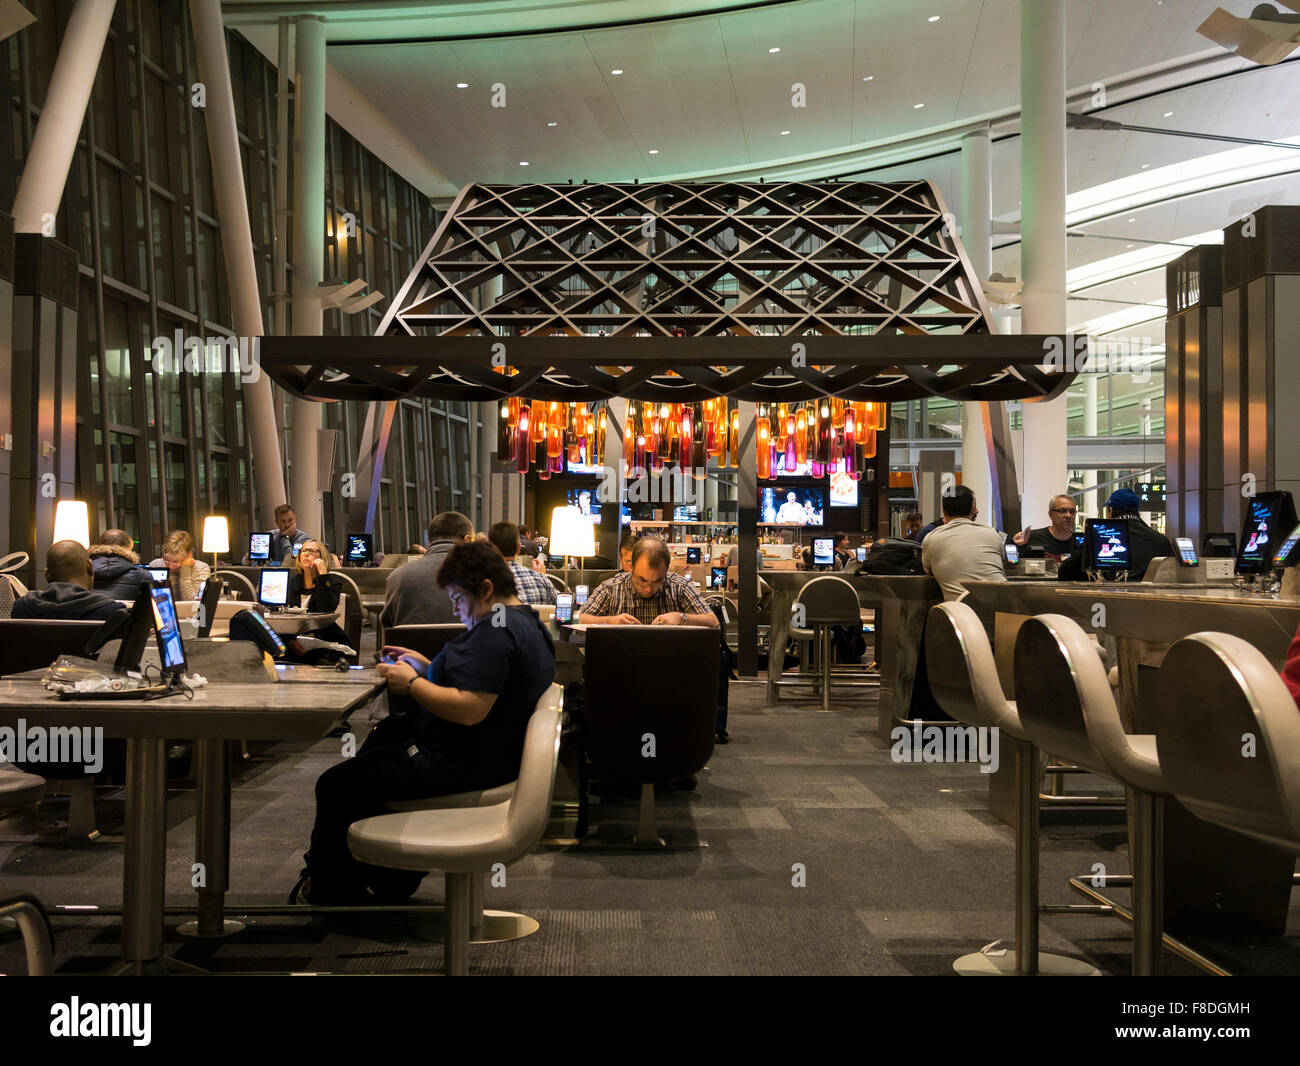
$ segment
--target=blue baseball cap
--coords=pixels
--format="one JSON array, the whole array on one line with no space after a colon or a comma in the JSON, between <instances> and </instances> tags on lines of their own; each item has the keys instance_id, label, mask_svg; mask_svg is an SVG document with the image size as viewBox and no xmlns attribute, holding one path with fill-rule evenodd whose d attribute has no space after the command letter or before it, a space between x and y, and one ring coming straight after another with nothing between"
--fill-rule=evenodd
<instances>
[{"instance_id":1,"label":"blue baseball cap","mask_svg":"<svg viewBox=\"0 0 1300 1066\"><path fill-rule=\"evenodd\" d=\"M1137 513L1141 504L1138 495L1130 489L1117 489L1112 493L1107 502L1106 506L1117 513Z\"/></svg>"}]
</instances>

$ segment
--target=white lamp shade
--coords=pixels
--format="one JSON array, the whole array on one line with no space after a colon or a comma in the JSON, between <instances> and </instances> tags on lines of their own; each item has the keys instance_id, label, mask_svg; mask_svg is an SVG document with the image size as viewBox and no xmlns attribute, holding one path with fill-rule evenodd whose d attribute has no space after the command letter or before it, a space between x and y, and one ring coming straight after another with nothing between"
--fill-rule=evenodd
<instances>
[{"instance_id":1,"label":"white lamp shade","mask_svg":"<svg viewBox=\"0 0 1300 1066\"><path fill-rule=\"evenodd\" d=\"M80 543L83 547L90 548L90 539L88 505L85 501L63 500L57 503L53 535L53 541L71 540Z\"/></svg>"},{"instance_id":2,"label":"white lamp shade","mask_svg":"<svg viewBox=\"0 0 1300 1066\"><path fill-rule=\"evenodd\" d=\"M219 554L230 551L228 521L226 517L220 516L207 516L204 521L201 552Z\"/></svg>"},{"instance_id":3,"label":"white lamp shade","mask_svg":"<svg viewBox=\"0 0 1300 1066\"><path fill-rule=\"evenodd\" d=\"M594 524L575 507L561 506L553 509L550 538L547 544L547 552L553 556L574 556L581 557L596 555L595 543Z\"/></svg>"}]
</instances>

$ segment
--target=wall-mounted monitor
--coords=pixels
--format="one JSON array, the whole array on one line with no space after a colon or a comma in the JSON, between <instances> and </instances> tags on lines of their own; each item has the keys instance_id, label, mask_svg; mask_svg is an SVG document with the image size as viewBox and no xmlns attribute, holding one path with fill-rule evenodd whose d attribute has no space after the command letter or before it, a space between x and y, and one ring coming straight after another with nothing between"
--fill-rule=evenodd
<instances>
[{"instance_id":1,"label":"wall-mounted monitor","mask_svg":"<svg viewBox=\"0 0 1300 1066\"><path fill-rule=\"evenodd\" d=\"M826 489L820 486L766 485L759 488L759 506L760 522L817 527L824 525L824 514L826 506Z\"/></svg>"},{"instance_id":2,"label":"wall-mounted monitor","mask_svg":"<svg viewBox=\"0 0 1300 1066\"><path fill-rule=\"evenodd\" d=\"M673 521L699 521L699 508L692 506L674 506L673 511Z\"/></svg>"},{"instance_id":3,"label":"wall-mounted monitor","mask_svg":"<svg viewBox=\"0 0 1300 1066\"><path fill-rule=\"evenodd\" d=\"M577 509L583 516L593 523L600 523L600 506L597 490L593 485L566 489L566 504Z\"/></svg>"},{"instance_id":4,"label":"wall-mounted monitor","mask_svg":"<svg viewBox=\"0 0 1300 1066\"><path fill-rule=\"evenodd\" d=\"M832 507L857 507L859 500L859 482L846 473L840 471L829 475L829 502Z\"/></svg>"}]
</instances>

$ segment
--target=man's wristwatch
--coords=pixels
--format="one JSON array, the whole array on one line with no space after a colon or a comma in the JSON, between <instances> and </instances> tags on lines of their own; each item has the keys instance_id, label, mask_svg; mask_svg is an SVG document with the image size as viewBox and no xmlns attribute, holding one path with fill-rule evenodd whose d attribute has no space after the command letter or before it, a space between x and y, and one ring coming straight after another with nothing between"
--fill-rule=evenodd
<instances>
[{"instance_id":1,"label":"man's wristwatch","mask_svg":"<svg viewBox=\"0 0 1300 1066\"><path fill-rule=\"evenodd\" d=\"M687 616L685 612L681 612L681 616L680 623L683 627L687 624Z\"/></svg>"}]
</instances>

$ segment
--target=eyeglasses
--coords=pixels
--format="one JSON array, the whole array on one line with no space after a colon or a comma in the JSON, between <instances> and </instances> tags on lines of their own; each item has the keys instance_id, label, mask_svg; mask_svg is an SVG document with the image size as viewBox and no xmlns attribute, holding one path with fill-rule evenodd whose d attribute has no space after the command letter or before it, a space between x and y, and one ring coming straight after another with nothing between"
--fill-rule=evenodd
<instances>
[{"instance_id":1,"label":"eyeglasses","mask_svg":"<svg viewBox=\"0 0 1300 1066\"><path fill-rule=\"evenodd\" d=\"M1077 514L1077 508L1053 508L1051 512L1056 513L1072 515Z\"/></svg>"},{"instance_id":2,"label":"eyeglasses","mask_svg":"<svg viewBox=\"0 0 1300 1066\"><path fill-rule=\"evenodd\" d=\"M469 594L463 591L454 591L448 590L448 597L454 609L459 610L463 602L467 599Z\"/></svg>"},{"instance_id":3,"label":"eyeglasses","mask_svg":"<svg viewBox=\"0 0 1300 1066\"><path fill-rule=\"evenodd\" d=\"M303 548L299 550L299 557L311 555L319 557L321 553L319 550L312 548Z\"/></svg>"}]
</instances>

